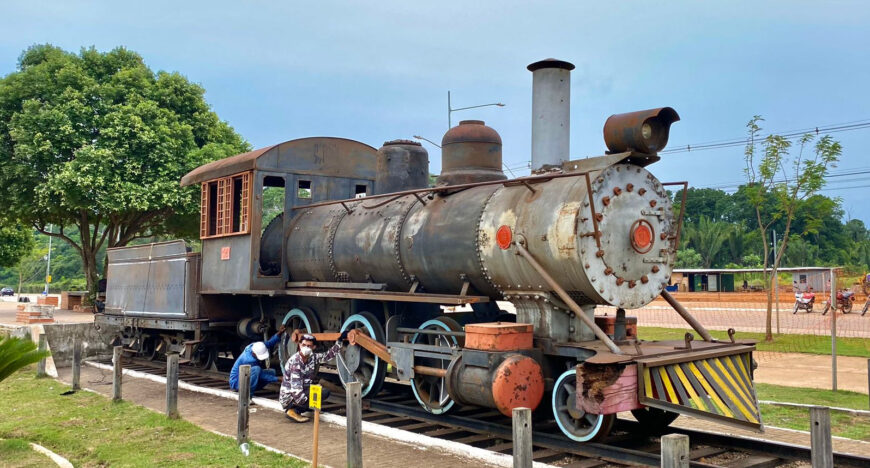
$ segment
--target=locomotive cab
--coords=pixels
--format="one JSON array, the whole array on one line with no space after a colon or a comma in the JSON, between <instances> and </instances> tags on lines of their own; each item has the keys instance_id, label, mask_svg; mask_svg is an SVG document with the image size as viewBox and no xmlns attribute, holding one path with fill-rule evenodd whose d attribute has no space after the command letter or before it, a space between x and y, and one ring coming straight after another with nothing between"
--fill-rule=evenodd
<instances>
[{"instance_id":1,"label":"locomotive cab","mask_svg":"<svg viewBox=\"0 0 870 468\"><path fill-rule=\"evenodd\" d=\"M296 207L329 200L353 198L375 193L376 149L359 142L337 138L305 138L290 141L230 157L204 165L187 174L181 181L182 186L200 184L201 191L200 237L202 241L202 261L204 274L201 281L201 294L206 295L242 293L282 289L289 279L281 240L293 217L286 214L293 213Z\"/></svg>"}]
</instances>

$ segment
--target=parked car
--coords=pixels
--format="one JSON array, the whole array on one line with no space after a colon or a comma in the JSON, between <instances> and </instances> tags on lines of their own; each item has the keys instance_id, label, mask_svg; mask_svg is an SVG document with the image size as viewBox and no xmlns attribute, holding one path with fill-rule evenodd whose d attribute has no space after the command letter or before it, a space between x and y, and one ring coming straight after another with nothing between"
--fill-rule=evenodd
<instances>
[{"instance_id":1,"label":"parked car","mask_svg":"<svg viewBox=\"0 0 870 468\"><path fill-rule=\"evenodd\" d=\"M1 289L0 290L0 296L13 296L14 294L13 288L5 287Z\"/></svg>"}]
</instances>

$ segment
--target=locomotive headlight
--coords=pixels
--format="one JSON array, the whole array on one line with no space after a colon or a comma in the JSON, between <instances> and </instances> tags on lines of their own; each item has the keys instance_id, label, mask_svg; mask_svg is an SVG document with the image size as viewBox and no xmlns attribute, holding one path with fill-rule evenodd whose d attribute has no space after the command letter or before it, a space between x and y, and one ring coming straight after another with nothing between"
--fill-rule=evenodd
<instances>
[{"instance_id":1,"label":"locomotive headlight","mask_svg":"<svg viewBox=\"0 0 870 468\"><path fill-rule=\"evenodd\" d=\"M670 107L660 108L613 115L609 117L605 123L603 131L605 142L610 153L633 151L649 154L653 154L663 150L667 143L670 125L679 119L678 113Z\"/></svg>"},{"instance_id":2,"label":"locomotive headlight","mask_svg":"<svg viewBox=\"0 0 870 468\"><path fill-rule=\"evenodd\" d=\"M644 140L648 140L651 138L652 134L652 128L650 124L648 123L644 123L642 127L642 135L644 139Z\"/></svg>"}]
</instances>

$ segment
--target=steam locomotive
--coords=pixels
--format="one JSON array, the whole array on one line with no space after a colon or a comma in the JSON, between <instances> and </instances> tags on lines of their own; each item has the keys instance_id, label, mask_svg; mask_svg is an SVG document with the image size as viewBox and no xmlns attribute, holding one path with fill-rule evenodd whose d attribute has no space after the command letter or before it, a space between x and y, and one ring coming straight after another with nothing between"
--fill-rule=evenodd
<instances>
[{"instance_id":1,"label":"steam locomotive","mask_svg":"<svg viewBox=\"0 0 870 468\"><path fill-rule=\"evenodd\" d=\"M606 155L578 160L569 159L570 63L549 59L528 65L533 75L532 176L509 179L502 172L501 140L497 132L480 121L464 121L446 133L442 141L442 171L433 187L429 185L428 154L419 143L403 140L388 141L379 150L353 140L320 137L293 140L206 164L185 175L180 184L201 187L201 253L191 253L183 240L110 249L106 306L96 323L118 328L120 341L142 355L156 357L168 351L178 351L189 365L212 367L219 355L232 356L251 341L265 338L283 324L289 330L278 349L278 362L295 352L299 333L312 333L326 342L349 330L349 342L334 363L342 382L361 381L364 397L375 397L386 379L407 383L420 405L434 415L449 411L457 404L494 408L508 417L516 406L549 410L564 435L581 443L606 437L619 411L631 411L646 426L665 426L682 413L760 430L762 426L753 384L752 341L716 341L665 289L673 267L683 213L674 213L665 185L647 170L667 143L669 128L680 117L669 107L610 116L604 126ZM637 335L636 319L624 311L644 306L662 295L703 340L644 342Z\"/></svg>"}]
</instances>

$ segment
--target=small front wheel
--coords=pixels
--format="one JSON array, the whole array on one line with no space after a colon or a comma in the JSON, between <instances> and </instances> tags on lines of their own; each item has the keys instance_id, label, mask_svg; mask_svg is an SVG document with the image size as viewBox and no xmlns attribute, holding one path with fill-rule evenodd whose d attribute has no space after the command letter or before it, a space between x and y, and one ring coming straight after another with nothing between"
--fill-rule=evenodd
<instances>
[{"instance_id":1,"label":"small front wheel","mask_svg":"<svg viewBox=\"0 0 870 468\"><path fill-rule=\"evenodd\" d=\"M870 299L868 299L868 300L863 307L862 310L861 316L864 316L869 308L870 308Z\"/></svg>"},{"instance_id":2,"label":"small front wheel","mask_svg":"<svg viewBox=\"0 0 870 468\"><path fill-rule=\"evenodd\" d=\"M578 442L585 442L596 441L606 437L612 428L616 418L616 414L602 415L588 413L577 407L576 395L576 370L572 368L561 375L556 382L552 394L552 408L557 425L568 438Z\"/></svg>"}]
</instances>

